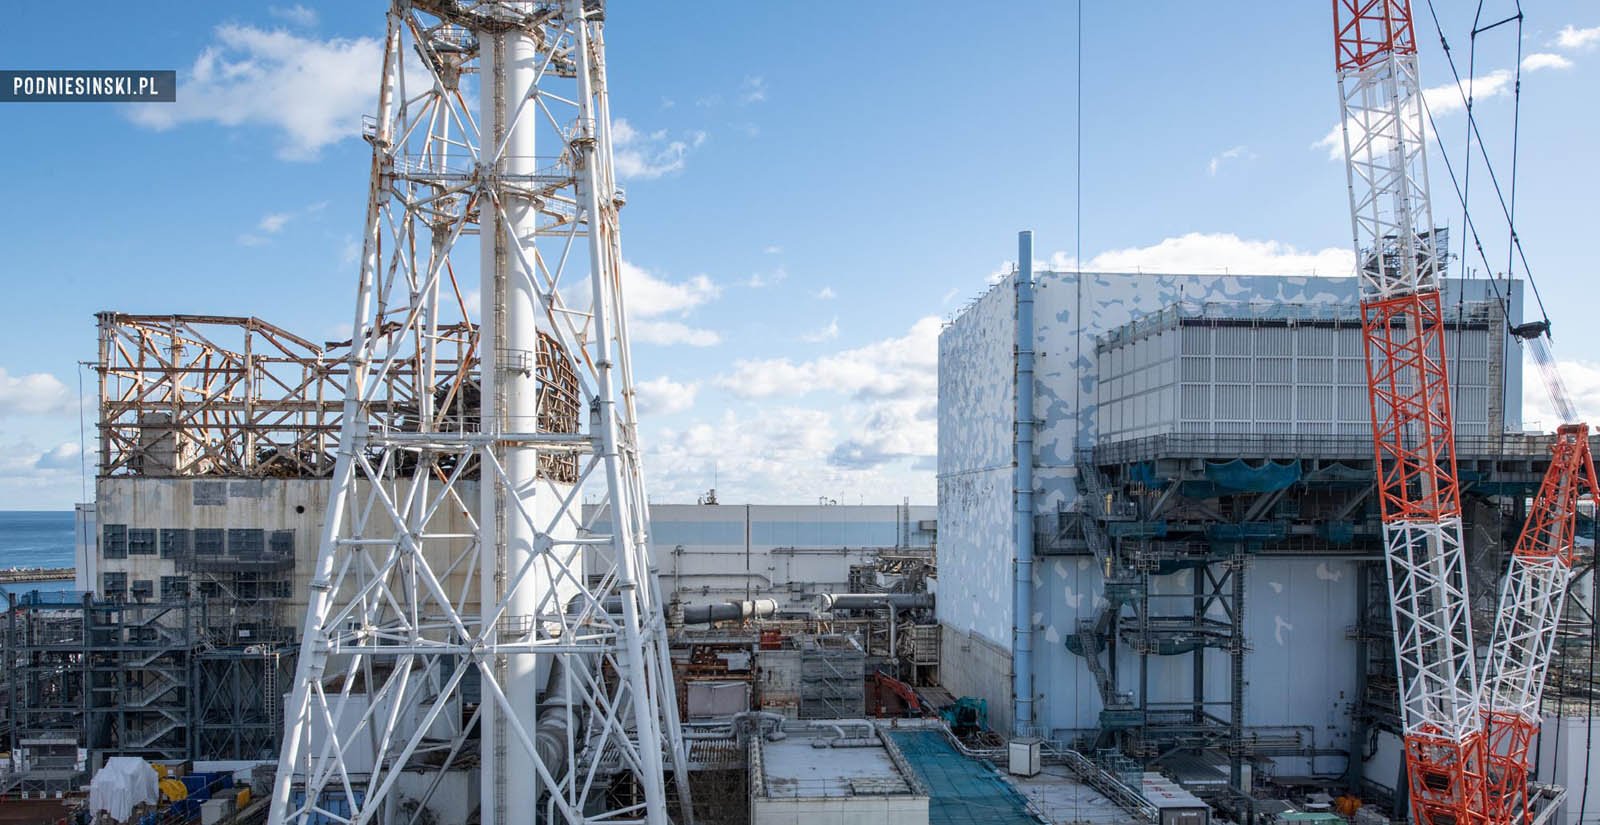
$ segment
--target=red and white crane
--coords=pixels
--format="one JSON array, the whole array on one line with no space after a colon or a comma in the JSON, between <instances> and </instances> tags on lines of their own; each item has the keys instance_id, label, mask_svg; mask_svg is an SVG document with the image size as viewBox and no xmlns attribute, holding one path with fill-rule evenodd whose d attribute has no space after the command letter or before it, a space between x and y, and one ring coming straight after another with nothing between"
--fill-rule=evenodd
<instances>
[{"instance_id":1,"label":"red and white crane","mask_svg":"<svg viewBox=\"0 0 1600 825\"><path fill-rule=\"evenodd\" d=\"M1528 799L1529 749L1540 728L1540 700L1573 567L1578 500L1585 492L1593 497L1600 488L1588 440L1589 428L1583 423L1566 423L1557 429L1550 466L1533 501L1525 526L1516 544L1501 593L1494 637L1489 649L1481 697L1487 743L1488 778L1486 806L1490 822L1499 825L1530 821L1532 814ZM1565 405L1564 419L1572 420L1570 403Z\"/></svg>"},{"instance_id":2,"label":"red and white crane","mask_svg":"<svg viewBox=\"0 0 1600 825\"><path fill-rule=\"evenodd\" d=\"M1357 258L1376 463L1412 814L1418 825L1475 825L1484 821L1485 751L1471 623L1440 293L1442 251L1436 248L1429 194L1415 32L1409 0L1334 0L1335 40L1354 242Z\"/></svg>"}]
</instances>

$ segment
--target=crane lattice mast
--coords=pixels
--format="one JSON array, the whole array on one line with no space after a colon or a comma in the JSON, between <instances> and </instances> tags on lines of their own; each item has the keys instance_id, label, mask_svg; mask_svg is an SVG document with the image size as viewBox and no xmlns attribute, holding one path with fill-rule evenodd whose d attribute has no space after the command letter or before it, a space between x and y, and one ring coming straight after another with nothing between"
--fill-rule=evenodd
<instances>
[{"instance_id":1,"label":"crane lattice mast","mask_svg":"<svg viewBox=\"0 0 1600 825\"><path fill-rule=\"evenodd\" d=\"M1485 772L1469 599L1440 294L1441 250L1436 247L1429 196L1415 34L1409 0L1334 0L1335 41L1354 243L1357 258L1377 475L1412 813L1418 825L1466 825L1482 821Z\"/></svg>"},{"instance_id":2,"label":"crane lattice mast","mask_svg":"<svg viewBox=\"0 0 1600 825\"><path fill-rule=\"evenodd\" d=\"M1501 593L1494 638L1485 667L1482 699L1488 751L1488 811L1491 823L1502 825L1528 821L1532 815L1528 798L1529 749L1540 728L1541 697L1568 588L1573 573L1578 502L1583 493L1594 497L1600 489L1590 448L1586 423L1559 426L1552 448L1552 460L1530 509L1528 518L1516 544Z\"/></svg>"},{"instance_id":3,"label":"crane lattice mast","mask_svg":"<svg viewBox=\"0 0 1600 825\"><path fill-rule=\"evenodd\" d=\"M621 278L618 215L625 198L614 178L600 2L596 0L393 0L388 13L378 112L366 133L373 155L352 349L339 445L268 821L417 822L448 771L478 773L476 820L486 825L565 821L666 824L668 774L675 780L683 822L692 812L659 589L647 555L649 517L641 467Z\"/></svg>"}]
</instances>

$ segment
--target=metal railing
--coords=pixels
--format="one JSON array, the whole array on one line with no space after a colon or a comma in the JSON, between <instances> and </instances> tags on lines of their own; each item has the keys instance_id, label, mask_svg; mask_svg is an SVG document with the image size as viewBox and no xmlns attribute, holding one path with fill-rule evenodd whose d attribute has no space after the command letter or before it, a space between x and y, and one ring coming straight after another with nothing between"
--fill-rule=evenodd
<instances>
[{"instance_id":1,"label":"metal railing","mask_svg":"<svg viewBox=\"0 0 1600 825\"><path fill-rule=\"evenodd\" d=\"M1100 466L1162 458L1224 458L1265 459L1310 458L1370 460L1375 456L1371 435L1281 434L1191 434L1171 433L1096 445L1093 449L1094 463ZM1552 436L1545 434L1508 433L1494 436L1456 436L1455 446L1457 458L1535 458L1549 455Z\"/></svg>"}]
</instances>

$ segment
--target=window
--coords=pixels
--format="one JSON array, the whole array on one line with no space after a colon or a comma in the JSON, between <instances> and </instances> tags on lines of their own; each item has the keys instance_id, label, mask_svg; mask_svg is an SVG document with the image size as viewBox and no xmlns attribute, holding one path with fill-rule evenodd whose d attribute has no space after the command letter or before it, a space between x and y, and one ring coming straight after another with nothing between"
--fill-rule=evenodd
<instances>
[{"instance_id":1,"label":"window","mask_svg":"<svg viewBox=\"0 0 1600 825\"><path fill-rule=\"evenodd\" d=\"M264 550L265 535L263 529L228 529L227 534L228 551L230 555L242 557L260 556Z\"/></svg>"},{"instance_id":2,"label":"window","mask_svg":"<svg viewBox=\"0 0 1600 825\"><path fill-rule=\"evenodd\" d=\"M152 556L157 554L157 530L149 528L129 528L127 532L127 554Z\"/></svg>"},{"instance_id":3,"label":"window","mask_svg":"<svg viewBox=\"0 0 1600 825\"><path fill-rule=\"evenodd\" d=\"M293 556L295 547L295 534L293 530L276 530L271 533L269 546L272 554L279 556Z\"/></svg>"},{"instance_id":4,"label":"window","mask_svg":"<svg viewBox=\"0 0 1600 825\"><path fill-rule=\"evenodd\" d=\"M102 576L102 589L104 596L110 598L121 597L127 589L127 574L123 572L104 572Z\"/></svg>"},{"instance_id":5,"label":"window","mask_svg":"<svg viewBox=\"0 0 1600 825\"><path fill-rule=\"evenodd\" d=\"M187 557L192 549L192 534L190 530L178 528L169 528L160 530L160 557L165 558L182 558Z\"/></svg>"},{"instance_id":6,"label":"window","mask_svg":"<svg viewBox=\"0 0 1600 825\"><path fill-rule=\"evenodd\" d=\"M103 526L102 558L111 559L123 559L127 557L128 549L127 525L113 524L108 524Z\"/></svg>"},{"instance_id":7,"label":"window","mask_svg":"<svg viewBox=\"0 0 1600 825\"><path fill-rule=\"evenodd\" d=\"M153 580L148 579L139 579L132 582L131 592L133 599L143 600L153 598L154 592Z\"/></svg>"},{"instance_id":8,"label":"window","mask_svg":"<svg viewBox=\"0 0 1600 825\"><path fill-rule=\"evenodd\" d=\"M174 600L184 598L188 593L188 579L183 576L161 576L160 581L161 600Z\"/></svg>"},{"instance_id":9,"label":"window","mask_svg":"<svg viewBox=\"0 0 1600 825\"><path fill-rule=\"evenodd\" d=\"M221 555L224 551L225 531L221 529L211 528L198 528L193 531L193 551L195 555Z\"/></svg>"},{"instance_id":10,"label":"window","mask_svg":"<svg viewBox=\"0 0 1600 825\"><path fill-rule=\"evenodd\" d=\"M220 585L214 581L200 581L197 586L198 591L201 596L209 598L216 598L222 596L222 591Z\"/></svg>"},{"instance_id":11,"label":"window","mask_svg":"<svg viewBox=\"0 0 1600 825\"><path fill-rule=\"evenodd\" d=\"M193 502L195 506L212 506L225 505L227 500L227 482L221 481L195 481L192 486Z\"/></svg>"}]
</instances>

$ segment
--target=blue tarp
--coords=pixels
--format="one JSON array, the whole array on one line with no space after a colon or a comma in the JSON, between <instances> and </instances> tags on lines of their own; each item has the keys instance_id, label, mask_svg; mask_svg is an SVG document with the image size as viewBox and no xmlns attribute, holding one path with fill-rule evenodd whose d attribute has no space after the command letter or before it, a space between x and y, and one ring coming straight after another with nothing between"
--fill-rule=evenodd
<instances>
[{"instance_id":1,"label":"blue tarp","mask_svg":"<svg viewBox=\"0 0 1600 825\"><path fill-rule=\"evenodd\" d=\"M1207 479L1221 488L1230 491L1263 493L1286 489L1301 478L1301 466L1299 460L1283 461L1266 461L1259 464L1248 463L1240 458L1225 462L1205 462L1204 472Z\"/></svg>"},{"instance_id":2,"label":"blue tarp","mask_svg":"<svg viewBox=\"0 0 1600 825\"><path fill-rule=\"evenodd\" d=\"M1171 478L1161 478L1156 475L1154 462L1138 462L1129 466L1127 471L1129 479L1152 489L1165 489L1171 482Z\"/></svg>"}]
</instances>

